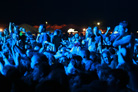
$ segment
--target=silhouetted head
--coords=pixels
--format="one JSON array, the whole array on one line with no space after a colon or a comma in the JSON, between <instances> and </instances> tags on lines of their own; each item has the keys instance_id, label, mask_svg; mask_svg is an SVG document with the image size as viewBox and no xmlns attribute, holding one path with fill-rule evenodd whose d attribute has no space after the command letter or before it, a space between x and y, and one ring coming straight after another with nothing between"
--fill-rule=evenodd
<instances>
[{"instance_id":1,"label":"silhouetted head","mask_svg":"<svg viewBox=\"0 0 138 92\"><path fill-rule=\"evenodd\" d=\"M46 26L43 24L42 23L39 27L38 32L39 30L39 33L45 32L46 30Z\"/></svg>"}]
</instances>

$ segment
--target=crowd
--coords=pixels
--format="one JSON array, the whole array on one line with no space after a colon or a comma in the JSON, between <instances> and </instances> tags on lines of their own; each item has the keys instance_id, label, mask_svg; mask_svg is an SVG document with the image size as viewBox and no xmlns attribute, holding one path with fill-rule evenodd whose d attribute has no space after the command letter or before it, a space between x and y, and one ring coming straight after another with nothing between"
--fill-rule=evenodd
<instances>
[{"instance_id":1,"label":"crowd","mask_svg":"<svg viewBox=\"0 0 138 92\"><path fill-rule=\"evenodd\" d=\"M26 32L25 28L20 27L13 23L9 22L9 28L5 28L3 32L0 32L0 90L3 90L3 92L64 92L138 92L138 46L134 35L129 28L129 25L127 21L121 21L118 25L114 27L114 32L110 33L111 28L107 26L107 30L104 34L96 27L87 27L85 35L79 35L78 33L74 34L66 34L68 33L63 34L61 30L57 29L52 33L46 30L45 25L41 24L38 29L38 33L35 37L30 31ZM21 34L22 31L25 34Z\"/></svg>"}]
</instances>

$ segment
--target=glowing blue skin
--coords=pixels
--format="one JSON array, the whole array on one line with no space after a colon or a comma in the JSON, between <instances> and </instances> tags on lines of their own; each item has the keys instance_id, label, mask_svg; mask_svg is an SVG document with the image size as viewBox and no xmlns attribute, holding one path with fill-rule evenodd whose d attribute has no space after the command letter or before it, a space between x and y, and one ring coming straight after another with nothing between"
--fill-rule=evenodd
<instances>
[{"instance_id":1,"label":"glowing blue skin","mask_svg":"<svg viewBox=\"0 0 138 92\"><path fill-rule=\"evenodd\" d=\"M32 57L31 60L31 68L34 69L36 64L38 63L37 59L38 57L36 55Z\"/></svg>"},{"instance_id":2,"label":"glowing blue skin","mask_svg":"<svg viewBox=\"0 0 138 92\"><path fill-rule=\"evenodd\" d=\"M71 61L66 68L66 66L64 66L64 67L66 75L73 74L75 74L75 68L72 64Z\"/></svg>"},{"instance_id":3,"label":"glowing blue skin","mask_svg":"<svg viewBox=\"0 0 138 92\"><path fill-rule=\"evenodd\" d=\"M107 54L103 53L102 55L103 57L103 61L107 64L111 63L109 61L109 56Z\"/></svg>"}]
</instances>

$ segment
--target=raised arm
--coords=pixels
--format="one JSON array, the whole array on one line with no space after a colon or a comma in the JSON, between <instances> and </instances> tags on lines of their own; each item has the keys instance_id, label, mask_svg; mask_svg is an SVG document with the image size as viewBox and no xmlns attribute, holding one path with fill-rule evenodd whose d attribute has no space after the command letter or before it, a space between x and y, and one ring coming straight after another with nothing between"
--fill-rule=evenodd
<instances>
[{"instance_id":1,"label":"raised arm","mask_svg":"<svg viewBox=\"0 0 138 92\"><path fill-rule=\"evenodd\" d=\"M9 26L9 32L11 35L12 31L12 23L10 21Z\"/></svg>"},{"instance_id":2,"label":"raised arm","mask_svg":"<svg viewBox=\"0 0 138 92\"><path fill-rule=\"evenodd\" d=\"M9 24L9 32L11 35L12 31L12 26L15 26L15 24L11 22Z\"/></svg>"},{"instance_id":3,"label":"raised arm","mask_svg":"<svg viewBox=\"0 0 138 92\"><path fill-rule=\"evenodd\" d=\"M117 38L119 39L116 39L113 44L114 47L118 47L117 46L126 44L130 42L131 42L132 36L130 35L128 35L124 37L120 39L119 40L120 37Z\"/></svg>"},{"instance_id":4,"label":"raised arm","mask_svg":"<svg viewBox=\"0 0 138 92\"><path fill-rule=\"evenodd\" d=\"M111 28L109 27L107 27L107 30L105 34L106 36Z\"/></svg>"}]
</instances>

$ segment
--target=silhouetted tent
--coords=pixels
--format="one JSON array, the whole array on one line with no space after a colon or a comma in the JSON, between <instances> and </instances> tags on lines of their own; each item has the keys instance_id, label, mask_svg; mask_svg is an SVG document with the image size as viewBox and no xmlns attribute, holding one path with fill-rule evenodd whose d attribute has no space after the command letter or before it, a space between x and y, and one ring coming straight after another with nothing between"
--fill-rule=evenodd
<instances>
[{"instance_id":1,"label":"silhouetted tent","mask_svg":"<svg viewBox=\"0 0 138 92\"><path fill-rule=\"evenodd\" d=\"M18 26L21 27L22 27L26 29L26 32L30 31L33 35L34 34L38 32L38 29L30 25L26 24L22 24Z\"/></svg>"}]
</instances>

